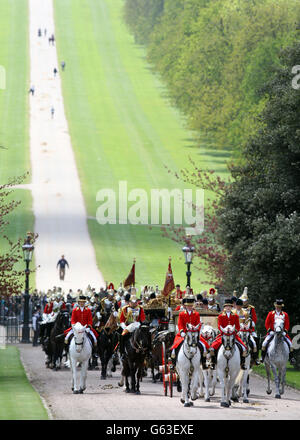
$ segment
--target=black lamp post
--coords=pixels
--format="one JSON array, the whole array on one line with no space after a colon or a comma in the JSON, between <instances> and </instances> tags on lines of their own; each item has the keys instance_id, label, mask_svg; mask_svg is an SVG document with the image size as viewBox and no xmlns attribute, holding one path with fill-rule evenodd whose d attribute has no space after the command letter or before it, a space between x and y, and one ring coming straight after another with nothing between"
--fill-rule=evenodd
<instances>
[{"instance_id":1,"label":"black lamp post","mask_svg":"<svg viewBox=\"0 0 300 440\"><path fill-rule=\"evenodd\" d=\"M25 283L24 304L24 316L22 334L22 343L30 343L30 339L29 336L30 332L29 325L29 301L30 297L29 290L29 273L30 275L29 265L32 259L34 248L33 244L31 243L32 237L28 232L24 245L22 246L24 261L26 263L25 274Z\"/></svg>"},{"instance_id":2,"label":"black lamp post","mask_svg":"<svg viewBox=\"0 0 300 440\"><path fill-rule=\"evenodd\" d=\"M188 243L182 249L185 259L185 263L187 266L187 270L186 274L187 278L187 286L191 287L191 273L190 268L192 263L193 255L195 248Z\"/></svg>"}]
</instances>

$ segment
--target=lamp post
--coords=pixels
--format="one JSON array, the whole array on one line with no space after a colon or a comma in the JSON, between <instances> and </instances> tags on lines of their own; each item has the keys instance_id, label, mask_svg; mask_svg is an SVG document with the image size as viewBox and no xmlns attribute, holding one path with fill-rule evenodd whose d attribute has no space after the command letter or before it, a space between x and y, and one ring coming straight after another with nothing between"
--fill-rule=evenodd
<instances>
[{"instance_id":1,"label":"lamp post","mask_svg":"<svg viewBox=\"0 0 300 440\"><path fill-rule=\"evenodd\" d=\"M23 255L24 261L26 265L25 272L25 290L24 297L24 314L22 334L22 343L30 343L29 334L29 301L30 297L29 292L29 273L30 275L29 265L32 259L34 247L32 243L31 244L32 237L31 233L27 233L27 236L23 246L22 245Z\"/></svg>"},{"instance_id":2,"label":"lamp post","mask_svg":"<svg viewBox=\"0 0 300 440\"><path fill-rule=\"evenodd\" d=\"M187 266L187 270L186 274L187 278L187 286L191 287L191 273L190 269L192 262L193 257L193 253L195 249L193 246L191 246L189 242L182 248L182 249L185 259L185 263Z\"/></svg>"}]
</instances>

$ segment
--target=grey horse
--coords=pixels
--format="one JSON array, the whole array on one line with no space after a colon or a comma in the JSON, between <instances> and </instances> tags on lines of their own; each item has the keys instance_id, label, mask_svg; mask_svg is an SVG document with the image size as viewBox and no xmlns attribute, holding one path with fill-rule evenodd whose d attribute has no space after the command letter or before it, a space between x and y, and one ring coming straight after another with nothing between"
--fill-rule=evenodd
<instances>
[{"instance_id":1,"label":"grey horse","mask_svg":"<svg viewBox=\"0 0 300 440\"><path fill-rule=\"evenodd\" d=\"M281 319L275 322L274 328L275 329L273 338L269 344L266 355L264 361L265 366L266 370L268 383L267 394L272 394L272 389L270 388L271 368L273 373L276 387L276 391L275 398L281 398L281 396L284 392L285 381L286 371L286 366L289 356L289 347L285 341L284 334L284 323Z\"/></svg>"}]
</instances>

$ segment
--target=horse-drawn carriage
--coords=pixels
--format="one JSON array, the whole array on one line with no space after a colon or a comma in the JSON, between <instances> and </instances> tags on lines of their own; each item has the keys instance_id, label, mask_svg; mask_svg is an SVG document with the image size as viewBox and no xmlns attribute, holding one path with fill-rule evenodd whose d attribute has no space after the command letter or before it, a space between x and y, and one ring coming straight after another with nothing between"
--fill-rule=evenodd
<instances>
[{"instance_id":1,"label":"horse-drawn carriage","mask_svg":"<svg viewBox=\"0 0 300 440\"><path fill-rule=\"evenodd\" d=\"M162 348L162 363L159 367L159 371L162 373L163 381L164 395L167 396L169 391L170 398L173 396L173 387L174 383L178 383L178 375L174 366L168 355L168 350L163 340L161 350ZM201 321L203 325L208 325L217 330L218 324L218 318L219 312L214 310L207 310L202 308L196 307L195 310L199 312ZM169 326L174 328L174 333L178 331L178 319L180 311L173 310L172 313L172 318L170 321Z\"/></svg>"}]
</instances>

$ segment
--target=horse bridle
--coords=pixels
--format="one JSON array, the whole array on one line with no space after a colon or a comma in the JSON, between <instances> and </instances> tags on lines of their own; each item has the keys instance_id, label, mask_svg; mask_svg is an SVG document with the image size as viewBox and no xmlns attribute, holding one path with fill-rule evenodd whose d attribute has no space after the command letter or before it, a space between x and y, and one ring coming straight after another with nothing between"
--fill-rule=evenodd
<instances>
[{"instance_id":1,"label":"horse bridle","mask_svg":"<svg viewBox=\"0 0 300 440\"><path fill-rule=\"evenodd\" d=\"M186 341L185 341L187 346L188 346L190 350L190 347L197 347L197 337L196 338L193 334L192 341L192 343L190 344ZM185 352L184 347L185 349L185 344L183 344L183 353L188 360L191 361L195 355L196 353L196 352L190 357L189 358ZM200 332L194 332L192 333L197 333L198 336L198 334Z\"/></svg>"},{"instance_id":2,"label":"horse bridle","mask_svg":"<svg viewBox=\"0 0 300 440\"><path fill-rule=\"evenodd\" d=\"M227 354L229 350L231 355L229 357L225 356L225 352L224 354L224 355L228 361L233 355L233 353L235 346L235 340L232 345L231 347L227 342L226 347L223 342L224 342L224 341L223 337L226 336L230 336L233 334L223 334L222 337L222 343L225 351L226 353L227 351Z\"/></svg>"}]
</instances>

